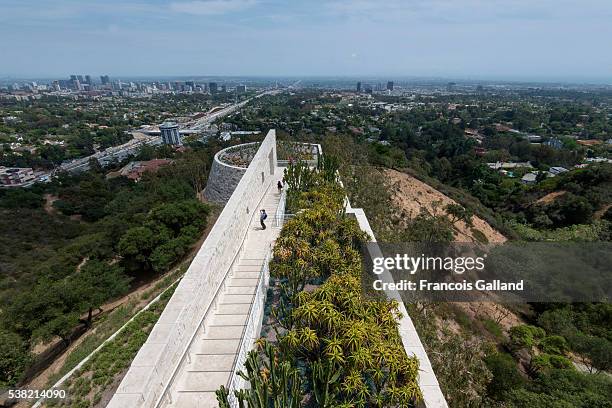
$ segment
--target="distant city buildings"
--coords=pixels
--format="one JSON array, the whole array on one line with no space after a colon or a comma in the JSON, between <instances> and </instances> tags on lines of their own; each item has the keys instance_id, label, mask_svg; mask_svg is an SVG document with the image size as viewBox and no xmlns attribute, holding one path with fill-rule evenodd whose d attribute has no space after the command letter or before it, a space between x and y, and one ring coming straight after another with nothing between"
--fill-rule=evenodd
<instances>
[{"instance_id":1,"label":"distant city buildings","mask_svg":"<svg viewBox=\"0 0 612 408\"><path fill-rule=\"evenodd\" d=\"M101 75L100 78L102 85L106 85L110 84L110 79L108 75Z\"/></svg>"},{"instance_id":2,"label":"distant city buildings","mask_svg":"<svg viewBox=\"0 0 612 408\"><path fill-rule=\"evenodd\" d=\"M246 85L237 85L236 87L236 91L238 94L242 94L246 93L247 89Z\"/></svg>"},{"instance_id":3,"label":"distant city buildings","mask_svg":"<svg viewBox=\"0 0 612 408\"><path fill-rule=\"evenodd\" d=\"M365 83L358 81L355 88L357 93L371 93L375 92L394 91L394 81L387 81L385 86L385 82L378 82L374 84L370 83Z\"/></svg>"},{"instance_id":4,"label":"distant city buildings","mask_svg":"<svg viewBox=\"0 0 612 408\"><path fill-rule=\"evenodd\" d=\"M210 82L209 85L209 90L211 94L219 92L218 91L218 86L216 82Z\"/></svg>"},{"instance_id":5,"label":"distant city buildings","mask_svg":"<svg viewBox=\"0 0 612 408\"><path fill-rule=\"evenodd\" d=\"M179 132L179 126L174 122L165 122L159 126L160 131L163 144L177 146L182 146L182 141L181 136Z\"/></svg>"}]
</instances>

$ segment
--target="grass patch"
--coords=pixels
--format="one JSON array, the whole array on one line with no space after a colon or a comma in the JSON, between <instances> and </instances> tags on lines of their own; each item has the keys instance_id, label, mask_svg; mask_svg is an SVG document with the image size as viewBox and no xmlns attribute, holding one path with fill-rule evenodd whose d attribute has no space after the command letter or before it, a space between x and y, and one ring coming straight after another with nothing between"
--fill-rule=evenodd
<instances>
[{"instance_id":1,"label":"grass patch","mask_svg":"<svg viewBox=\"0 0 612 408\"><path fill-rule=\"evenodd\" d=\"M500 324L495 321L491 319L484 319L483 321L482 319L482 324L487 331L498 339L500 340L504 339L503 330Z\"/></svg>"},{"instance_id":2,"label":"grass patch","mask_svg":"<svg viewBox=\"0 0 612 408\"><path fill-rule=\"evenodd\" d=\"M147 310L142 312L119 333L113 340L108 343L64 383L64 388L68 396L65 400L46 401L47 407L89 407L100 401L105 390L112 385L117 375L124 371L131 363L141 346L143 345L174 291L175 286L166 292ZM93 343L86 346L91 347Z\"/></svg>"}]
</instances>

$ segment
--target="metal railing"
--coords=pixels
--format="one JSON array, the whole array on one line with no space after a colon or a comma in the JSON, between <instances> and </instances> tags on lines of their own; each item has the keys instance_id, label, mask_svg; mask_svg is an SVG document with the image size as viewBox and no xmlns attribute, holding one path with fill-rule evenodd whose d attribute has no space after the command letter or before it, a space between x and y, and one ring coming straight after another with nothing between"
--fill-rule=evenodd
<instances>
[{"instance_id":1,"label":"metal railing","mask_svg":"<svg viewBox=\"0 0 612 408\"><path fill-rule=\"evenodd\" d=\"M277 209L276 211L275 222L276 227L282 227L283 223L284 223L284 219L286 204L286 188L282 188L281 194Z\"/></svg>"},{"instance_id":2,"label":"metal railing","mask_svg":"<svg viewBox=\"0 0 612 408\"><path fill-rule=\"evenodd\" d=\"M253 344L258 337L261 329L267 289L269 282L269 264L271 257L271 248L269 246L260 272L254 300L250 308L248 318L240 343L237 355L233 365L232 373L229 380L228 387L229 394L228 400L232 408L239 408L238 400L233 391L245 388L246 382L238 373L244 366L249 352L252 348Z\"/></svg>"}]
</instances>

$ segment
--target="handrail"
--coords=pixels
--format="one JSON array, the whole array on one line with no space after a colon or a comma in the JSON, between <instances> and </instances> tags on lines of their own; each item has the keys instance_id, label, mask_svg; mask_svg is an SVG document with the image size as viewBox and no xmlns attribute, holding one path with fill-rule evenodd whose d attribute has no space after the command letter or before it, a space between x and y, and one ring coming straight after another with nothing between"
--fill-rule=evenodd
<instances>
[{"instance_id":1,"label":"handrail","mask_svg":"<svg viewBox=\"0 0 612 408\"><path fill-rule=\"evenodd\" d=\"M283 225L284 221L284 217L286 205L286 197L287 193L285 188L283 188L281 192L281 194L275 217L276 227L280 227Z\"/></svg>"},{"instance_id":2,"label":"handrail","mask_svg":"<svg viewBox=\"0 0 612 408\"><path fill-rule=\"evenodd\" d=\"M228 400L232 408L238 408L238 401L234 393L235 390L243 388L242 384L244 381L237 372L242 369L247 358L247 355L257 337L256 329L261 321L263 310L265 303L266 291L269 281L269 264L271 257L271 244L269 245L258 279L258 283L253 302L250 307L248 319L244 327L237 354L232 367L232 373L228 382Z\"/></svg>"}]
</instances>

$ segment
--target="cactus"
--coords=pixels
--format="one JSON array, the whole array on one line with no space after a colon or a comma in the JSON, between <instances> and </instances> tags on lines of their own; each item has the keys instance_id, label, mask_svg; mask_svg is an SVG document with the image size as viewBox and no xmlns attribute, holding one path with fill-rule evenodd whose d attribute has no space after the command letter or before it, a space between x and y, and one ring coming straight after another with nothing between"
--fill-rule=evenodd
<instances>
[{"instance_id":1,"label":"cactus","mask_svg":"<svg viewBox=\"0 0 612 408\"><path fill-rule=\"evenodd\" d=\"M245 363L246 372L240 371L239 375L250 383L250 389L233 391L241 408L299 408L302 400L301 381L298 370L288 361L280 361L276 347L267 342L263 342L263 352L265 359L260 357L257 351L250 351ZM228 390L222 386L216 393L220 408L229 408L228 397Z\"/></svg>"},{"instance_id":2,"label":"cactus","mask_svg":"<svg viewBox=\"0 0 612 408\"><path fill-rule=\"evenodd\" d=\"M219 404L219 408L231 408L230 405L228 398L229 396L229 390L222 385L215 393Z\"/></svg>"},{"instance_id":3,"label":"cactus","mask_svg":"<svg viewBox=\"0 0 612 408\"><path fill-rule=\"evenodd\" d=\"M332 407L335 402L336 393L333 386L337 383L342 372L341 368L334 369L334 364L328 360L325 364L319 360L312 363L312 377L313 393L318 407L325 408Z\"/></svg>"}]
</instances>

